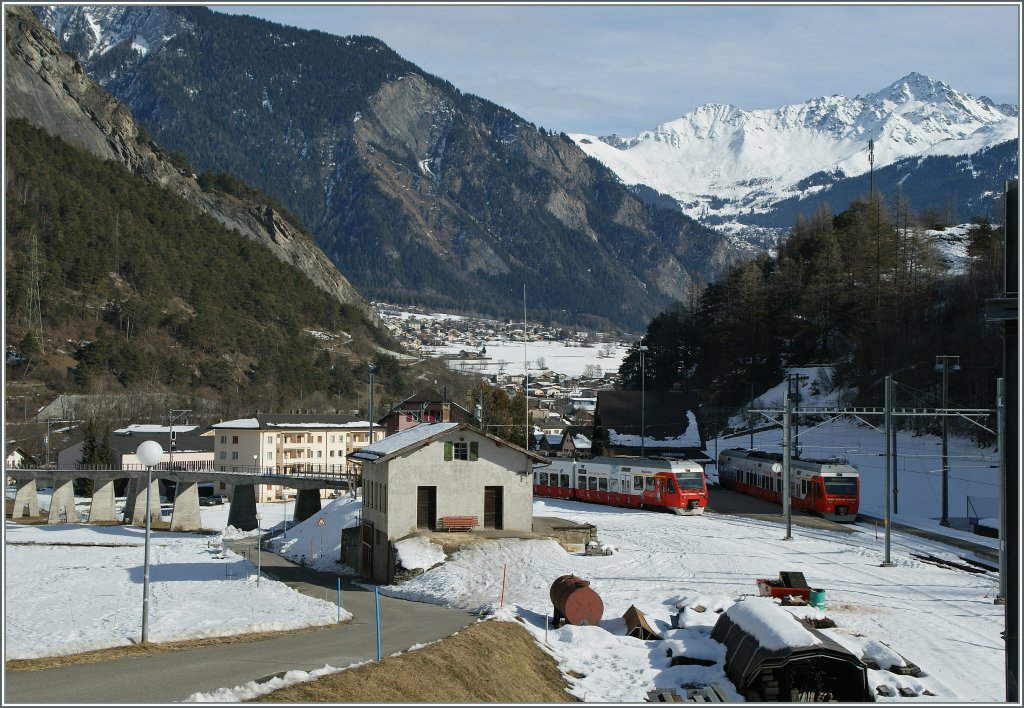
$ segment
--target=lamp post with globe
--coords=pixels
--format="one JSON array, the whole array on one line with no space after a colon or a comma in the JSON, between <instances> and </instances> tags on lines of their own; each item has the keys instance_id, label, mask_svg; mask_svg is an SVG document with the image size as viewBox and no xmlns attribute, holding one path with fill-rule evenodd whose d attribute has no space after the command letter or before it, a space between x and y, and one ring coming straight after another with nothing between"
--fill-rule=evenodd
<instances>
[{"instance_id":1,"label":"lamp post with globe","mask_svg":"<svg viewBox=\"0 0 1024 708\"><path fill-rule=\"evenodd\" d=\"M149 568L150 548L152 468L159 463L163 455L163 450L160 444L154 440L148 440L140 444L136 453L139 460L147 469L147 479L145 513L146 520L144 550L143 599L142 632L141 643L146 644L148 640L149 588Z\"/></svg>"}]
</instances>

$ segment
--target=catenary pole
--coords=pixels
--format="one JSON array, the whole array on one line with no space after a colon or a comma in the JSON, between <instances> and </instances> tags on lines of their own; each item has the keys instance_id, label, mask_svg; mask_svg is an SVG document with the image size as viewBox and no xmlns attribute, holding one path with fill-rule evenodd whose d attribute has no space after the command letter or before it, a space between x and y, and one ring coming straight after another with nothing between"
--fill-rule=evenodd
<instances>
[{"instance_id":1,"label":"catenary pole","mask_svg":"<svg viewBox=\"0 0 1024 708\"><path fill-rule=\"evenodd\" d=\"M791 540L791 492L790 487L791 465L791 429L792 399L789 391L787 389L783 422L784 434L783 467L782 473L783 477L783 508L787 522L785 540Z\"/></svg>"},{"instance_id":2,"label":"catenary pole","mask_svg":"<svg viewBox=\"0 0 1024 708\"><path fill-rule=\"evenodd\" d=\"M884 404L885 472L885 485L884 496L885 500L884 511L884 559L880 566L889 567L893 566L891 559L891 545L890 532L891 522L890 513L891 497L890 493L891 485L891 466L892 458L890 446L892 424L891 419L891 402L892 380L891 375L886 375L884 389Z\"/></svg>"}]
</instances>

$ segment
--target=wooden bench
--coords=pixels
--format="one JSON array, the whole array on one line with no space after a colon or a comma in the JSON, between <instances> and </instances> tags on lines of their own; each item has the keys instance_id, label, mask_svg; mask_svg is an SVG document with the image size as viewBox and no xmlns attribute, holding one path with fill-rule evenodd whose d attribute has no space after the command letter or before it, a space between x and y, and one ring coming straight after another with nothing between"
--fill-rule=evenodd
<instances>
[{"instance_id":1,"label":"wooden bench","mask_svg":"<svg viewBox=\"0 0 1024 708\"><path fill-rule=\"evenodd\" d=\"M438 530L452 531L456 530L469 531L478 526L478 516L443 516L438 521Z\"/></svg>"}]
</instances>

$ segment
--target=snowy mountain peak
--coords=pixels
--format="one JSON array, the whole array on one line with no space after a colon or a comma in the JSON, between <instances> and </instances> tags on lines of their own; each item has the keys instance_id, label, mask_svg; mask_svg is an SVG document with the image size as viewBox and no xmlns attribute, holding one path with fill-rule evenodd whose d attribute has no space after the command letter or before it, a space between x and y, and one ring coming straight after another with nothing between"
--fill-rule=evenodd
<instances>
[{"instance_id":1,"label":"snowy mountain peak","mask_svg":"<svg viewBox=\"0 0 1024 708\"><path fill-rule=\"evenodd\" d=\"M688 216L727 222L743 215L764 213L782 200L827 189L829 181L865 174L873 167L867 158L868 141L874 141L874 170L908 159L937 155L967 155L1018 138L1018 112L1015 106L996 106L990 99L974 97L915 71L879 91L855 99L836 94L774 109L745 110L729 105L707 103L678 118L631 138L615 136L604 138L581 134L569 135L586 152L612 169L627 184L640 184L675 198Z\"/></svg>"},{"instance_id":2,"label":"snowy mountain peak","mask_svg":"<svg viewBox=\"0 0 1024 708\"><path fill-rule=\"evenodd\" d=\"M953 90L942 81L936 81L927 76L916 72L913 72L894 82L888 87L880 91L865 96L864 100L870 104L880 100L890 100L896 103L902 103L912 100L930 101L934 102L944 97L946 93Z\"/></svg>"}]
</instances>

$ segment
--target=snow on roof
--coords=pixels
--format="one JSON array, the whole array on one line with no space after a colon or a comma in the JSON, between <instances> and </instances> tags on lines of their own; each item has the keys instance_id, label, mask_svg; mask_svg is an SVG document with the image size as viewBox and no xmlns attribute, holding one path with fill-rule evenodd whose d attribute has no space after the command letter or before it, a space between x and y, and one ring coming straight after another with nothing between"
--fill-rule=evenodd
<instances>
[{"instance_id":1,"label":"snow on roof","mask_svg":"<svg viewBox=\"0 0 1024 708\"><path fill-rule=\"evenodd\" d=\"M338 428L351 429L368 429L370 424L369 421L353 421L355 422L339 423L316 422L298 423L267 423L266 428L317 428L322 429L327 428L340 429Z\"/></svg>"},{"instance_id":2,"label":"snow on roof","mask_svg":"<svg viewBox=\"0 0 1024 708\"><path fill-rule=\"evenodd\" d=\"M740 602L735 602L725 613L739 626L758 640L761 646L771 651L788 647L799 647L820 644L820 640L803 626L793 615L776 604L772 598L763 598L749 597Z\"/></svg>"},{"instance_id":3,"label":"snow on roof","mask_svg":"<svg viewBox=\"0 0 1024 708\"><path fill-rule=\"evenodd\" d=\"M242 428L259 429L259 421L255 418L247 418L245 419L239 419L218 423L211 426L214 428Z\"/></svg>"},{"instance_id":4,"label":"snow on roof","mask_svg":"<svg viewBox=\"0 0 1024 708\"><path fill-rule=\"evenodd\" d=\"M352 458L364 460L374 461L408 447L424 441L458 427L460 423L442 422L440 423L422 423L418 425L396 433L363 448L351 454Z\"/></svg>"},{"instance_id":5,"label":"snow on roof","mask_svg":"<svg viewBox=\"0 0 1024 708\"><path fill-rule=\"evenodd\" d=\"M370 425L369 421L331 422L318 422L314 420L302 422L267 422L263 427L267 429L279 428L284 429L308 428L317 429L368 429ZM262 429L257 418L244 418L213 424L212 428L239 429Z\"/></svg>"},{"instance_id":6,"label":"snow on roof","mask_svg":"<svg viewBox=\"0 0 1024 708\"><path fill-rule=\"evenodd\" d=\"M573 435L572 438L572 442L576 449L590 449L592 445L591 440L585 436L581 435Z\"/></svg>"},{"instance_id":7,"label":"snow on roof","mask_svg":"<svg viewBox=\"0 0 1024 708\"><path fill-rule=\"evenodd\" d=\"M673 448L702 447L695 415L691 410L686 410L688 422L686 429L681 435L669 438L657 438L648 433L646 437L646 445L661 448ZM608 434L609 443L615 446L630 447L639 447L642 443L642 436L633 434L621 434L609 427Z\"/></svg>"},{"instance_id":8,"label":"snow on roof","mask_svg":"<svg viewBox=\"0 0 1024 708\"><path fill-rule=\"evenodd\" d=\"M156 424L133 424L123 428L115 430L114 434L120 435L147 434L156 434L165 433L170 434L171 430L170 426L164 426ZM173 426L174 433L188 433L196 430L199 426L184 424Z\"/></svg>"}]
</instances>

